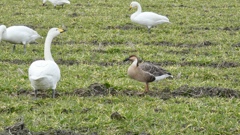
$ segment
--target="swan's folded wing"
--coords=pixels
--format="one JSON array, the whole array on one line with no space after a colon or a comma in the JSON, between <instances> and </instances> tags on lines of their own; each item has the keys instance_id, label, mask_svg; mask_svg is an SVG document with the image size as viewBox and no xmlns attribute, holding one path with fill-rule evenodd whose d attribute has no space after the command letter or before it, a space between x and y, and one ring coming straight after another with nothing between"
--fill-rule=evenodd
<instances>
[{"instance_id":1,"label":"swan's folded wing","mask_svg":"<svg viewBox=\"0 0 240 135\"><path fill-rule=\"evenodd\" d=\"M160 15L156 13L152 12L143 12L137 16L137 18L141 18L144 19L154 21L164 20L169 22L169 20L166 16Z\"/></svg>"},{"instance_id":2,"label":"swan's folded wing","mask_svg":"<svg viewBox=\"0 0 240 135\"><path fill-rule=\"evenodd\" d=\"M56 79L59 80L60 78L60 71L58 66L55 62L51 61L40 60L33 62L30 67L29 70L29 77L32 78L30 77L36 78L40 78L44 77L51 76Z\"/></svg>"}]
</instances>

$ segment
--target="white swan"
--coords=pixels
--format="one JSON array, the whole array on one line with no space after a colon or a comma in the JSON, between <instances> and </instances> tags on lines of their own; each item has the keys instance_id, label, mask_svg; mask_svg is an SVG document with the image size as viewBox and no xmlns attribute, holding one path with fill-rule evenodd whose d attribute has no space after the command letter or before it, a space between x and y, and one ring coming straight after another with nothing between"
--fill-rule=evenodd
<instances>
[{"instance_id":1,"label":"white swan","mask_svg":"<svg viewBox=\"0 0 240 135\"><path fill-rule=\"evenodd\" d=\"M160 15L153 12L142 12L142 10L141 6L138 2L134 1L130 3L130 8L129 10L135 7L137 7L137 11L136 12L132 14L130 18L132 22L147 26L148 27L148 31L150 34L150 30L152 26L155 26L159 24L166 23L170 23L169 19L165 16Z\"/></svg>"},{"instance_id":2,"label":"white swan","mask_svg":"<svg viewBox=\"0 0 240 135\"><path fill-rule=\"evenodd\" d=\"M70 4L70 1L68 0L48 0L49 1L54 5L55 8L57 5L61 5L63 9L63 5L66 4ZM47 1L47 0L44 0L43 1L43 7Z\"/></svg>"},{"instance_id":3,"label":"white swan","mask_svg":"<svg viewBox=\"0 0 240 135\"><path fill-rule=\"evenodd\" d=\"M51 43L54 37L55 37L66 30L64 30L59 28L51 28L48 33L45 41L44 52L44 59L46 60L38 60L33 62L30 66L28 71L29 77L29 79L33 88L35 92L35 99L37 96L37 90L42 89L47 89L51 88L52 90L52 97L55 98L55 91L57 84L60 79L60 70L58 66L54 61L51 54Z\"/></svg>"},{"instance_id":4,"label":"white swan","mask_svg":"<svg viewBox=\"0 0 240 135\"><path fill-rule=\"evenodd\" d=\"M24 46L24 51L26 54L26 45L30 43L35 42L36 39L41 38L42 38L37 32L30 28L25 26L11 26L7 28L6 27L5 25L0 25L0 41L3 40L14 44L13 49L14 52L15 48L15 44L23 44Z\"/></svg>"}]
</instances>

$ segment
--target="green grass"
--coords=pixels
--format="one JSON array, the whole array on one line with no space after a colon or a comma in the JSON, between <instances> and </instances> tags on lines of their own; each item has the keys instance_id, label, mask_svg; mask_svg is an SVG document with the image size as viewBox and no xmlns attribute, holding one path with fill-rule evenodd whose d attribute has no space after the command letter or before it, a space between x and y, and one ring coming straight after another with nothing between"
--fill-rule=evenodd
<instances>
[{"instance_id":1,"label":"green grass","mask_svg":"<svg viewBox=\"0 0 240 135\"><path fill-rule=\"evenodd\" d=\"M60 27L63 23L69 30L53 40L52 53L61 70L61 80L58 84L57 89L60 93L73 92L77 89L85 88L94 83L108 84L118 91L131 90L140 92L144 90L144 84L131 79L127 76L126 71L130 63L121 63L125 58L132 54L136 54L144 60L159 63L176 77L181 72L181 77L150 84L150 90L157 89L161 90L168 88L172 91L184 85L196 87L216 87L240 90L239 79L240 56L239 47L233 46L239 43L240 33L239 29L240 3L234 0L181 1L171 0L151 1L145 0L140 2L144 11L151 11L167 15L172 23L160 25L152 29L152 33L148 34L147 28L131 23L130 16L136 9L128 11L130 1L124 1L102 0L98 1L76 0L71 0L71 4L54 9L50 2L43 8L41 1L21 0L16 1L0 0L1 24L8 26L22 24L34 28L44 38L51 27ZM12 44L2 41L0 45L0 120L0 130L23 119L28 129L35 132L46 131L53 129L72 130L78 133L89 134L95 132L99 134L124 134L128 133L137 134L144 133L159 134L240 134L240 105L239 98L230 98L208 97L198 98L180 97L163 100L156 97L144 96L145 97L117 95L113 96L80 97L69 95L62 95L56 99L46 98L35 100L30 95L16 95L19 90L32 91L28 77L28 68L35 59L43 59L43 49L44 39L39 39L37 45L27 45L27 54L23 54L23 45L17 45L16 51L12 54ZM114 120L110 119L111 114L117 111L127 119L121 120ZM239 66L234 67L221 65L224 62L233 63Z\"/></svg>"}]
</instances>

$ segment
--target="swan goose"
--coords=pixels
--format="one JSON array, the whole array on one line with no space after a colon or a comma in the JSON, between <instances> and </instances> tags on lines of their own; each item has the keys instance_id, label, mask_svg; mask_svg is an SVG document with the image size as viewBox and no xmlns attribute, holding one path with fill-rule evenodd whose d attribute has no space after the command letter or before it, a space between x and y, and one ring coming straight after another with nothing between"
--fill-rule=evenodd
<instances>
[{"instance_id":1,"label":"swan goose","mask_svg":"<svg viewBox=\"0 0 240 135\"><path fill-rule=\"evenodd\" d=\"M43 7L47 1L50 1L54 6L55 9L57 5L61 5L63 9L63 5L66 4L70 4L70 1L68 0L43 0Z\"/></svg>"},{"instance_id":2,"label":"swan goose","mask_svg":"<svg viewBox=\"0 0 240 135\"><path fill-rule=\"evenodd\" d=\"M155 26L159 24L166 23L171 23L167 17L165 16L163 16L153 12L142 12L142 10L141 6L138 2L134 1L132 2L131 2L129 10L131 10L133 8L137 7L137 11L136 12L132 14L130 18L132 22L147 26L148 30L149 34L150 32L150 30L152 26Z\"/></svg>"},{"instance_id":3,"label":"swan goose","mask_svg":"<svg viewBox=\"0 0 240 135\"><path fill-rule=\"evenodd\" d=\"M42 89L52 89L52 97L55 98L55 91L57 84L60 79L60 70L58 66L52 57L51 50L51 43L54 37L55 37L66 30L64 30L59 28L51 28L48 33L45 41L44 52L44 59L46 60L38 60L33 62L30 66L28 71L29 79L33 88L35 92L35 99L37 96L37 90Z\"/></svg>"},{"instance_id":4,"label":"swan goose","mask_svg":"<svg viewBox=\"0 0 240 135\"><path fill-rule=\"evenodd\" d=\"M174 77L171 74L162 68L158 66L147 62L139 63L139 60L137 56L136 55L132 55L130 56L123 61L132 61L132 63L129 67L127 73L129 77L136 80L141 82L145 82L146 84L145 88L145 92L149 92L149 83L154 81L158 81L164 79L168 77Z\"/></svg>"},{"instance_id":5,"label":"swan goose","mask_svg":"<svg viewBox=\"0 0 240 135\"><path fill-rule=\"evenodd\" d=\"M15 44L23 44L24 46L24 53L26 53L26 45L30 43L35 42L36 39L41 38L42 38L37 32L30 28L25 26L11 26L7 28L5 25L0 25L0 41L3 40L14 44L13 49L14 52L15 48Z\"/></svg>"}]
</instances>

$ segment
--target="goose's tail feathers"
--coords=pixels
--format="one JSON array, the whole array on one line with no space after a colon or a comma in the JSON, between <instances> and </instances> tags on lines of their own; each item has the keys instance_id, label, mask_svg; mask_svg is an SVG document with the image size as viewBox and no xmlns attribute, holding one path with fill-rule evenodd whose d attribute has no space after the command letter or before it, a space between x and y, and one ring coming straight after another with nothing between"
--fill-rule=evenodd
<instances>
[{"instance_id":1,"label":"goose's tail feathers","mask_svg":"<svg viewBox=\"0 0 240 135\"><path fill-rule=\"evenodd\" d=\"M169 77L172 78L173 78L173 74L172 76L171 73L169 73L159 76L155 77L155 81L158 81Z\"/></svg>"}]
</instances>

